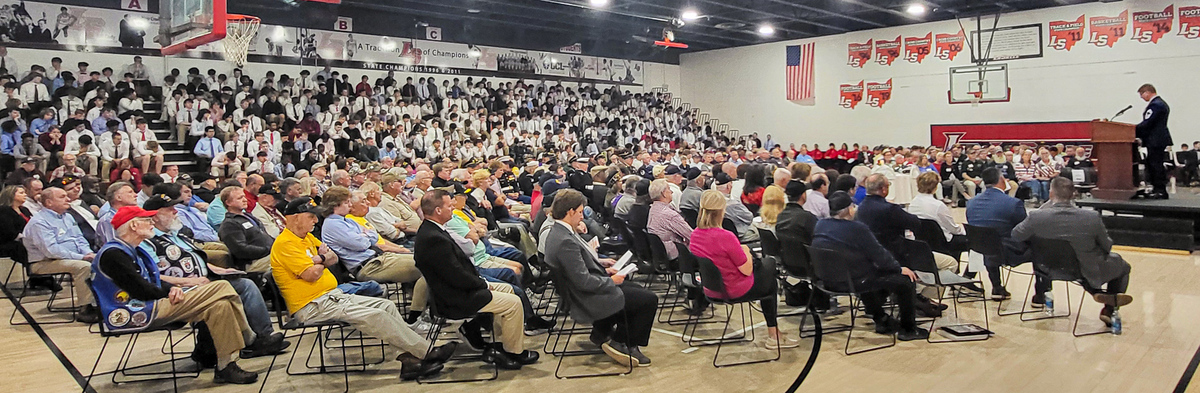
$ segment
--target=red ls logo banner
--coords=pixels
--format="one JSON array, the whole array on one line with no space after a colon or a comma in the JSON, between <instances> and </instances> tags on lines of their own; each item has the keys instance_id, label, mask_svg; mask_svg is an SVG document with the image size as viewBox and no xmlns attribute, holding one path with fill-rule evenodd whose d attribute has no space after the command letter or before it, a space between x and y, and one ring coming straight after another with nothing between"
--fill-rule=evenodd
<instances>
[{"instance_id":1,"label":"red ls logo banner","mask_svg":"<svg viewBox=\"0 0 1200 393\"><path fill-rule=\"evenodd\" d=\"M942 34L940 33L936 35L936 51L935 56L939 59L944 60L953 61L956 55L963 49L965 41L965 33L961 30L955 34Z\"/></svg>"},{"instance_id":2,"label":"red ls logo banner","mask_svg":"<svg viewBox=\"0 0 1200 393\"><path fill-rule=\"evenodd\" d=\"M880 83L872 82L866 84L867 94L867 103L872 107L881 108L890 98L892 91L892 79L889 79L886 83Z\"/></svg>"},{"instance_id":3,"label":"red ls logo banner","mask_svg":"<svg viewBox=\"0 0 1200 393\"><path fill-rule=\"evenodd\" d=\"M1133 34L1132 39L1141 43L1152 43L1156 44L1165 34L1170 32L1174 21L1174 5L1169 5L1162 11L1142 11L1133 13Z\"/></svg>"},{"instance_id":4,"label":"red ls logo banner","mask_svg":"<svg viewBox=\"0 0 1200 393\"><path fill-rule=\"evenodd\" d=\"M1069 51L1077 42L1081 41L1084 34L1084 20L1085 16L1081 15L1076 21L1053 21L1048 24L1050 47L1057 50L1062 50Z\"/></svg>"},{"instance_id":5,"label":"red ls logo banner","mask_svg":"<svg viewBox=\"0 0 1200 393\"><path fill-rule=\"evenodd\" d=\"M1179 14L1179 19L1180 23L1178 35L1183 36L1189 39L1195 39L1200 38L1200 6L1187 6L1178 8Z\"/></svg>"},{"instance_id":6,"label":"red ls logo banner","mask_svg":"<svg viewBox=\"0 0 1200 393\"><path fill-rule=\"evenodd\" d=\"M869 40L865 43L859 44L853 43L849 44L849 54L848 65L852 67L862 68L871 58L871 53L873 46L873 40Z\"/></svg>"},{"instance_id":7,"label":"red ls logo banner","mask_svg":"<svg viewBox=\"0 0 1200 393\"><path fill-rule=\"evenodd\" d=\"M888 41L886 40L878 40L875 46L876 60L877 64L890 66L894 60L900 57L901 36L897 36L895 40Z\"/></svg>"},{"instance_id":8,"label":"red ls logo banner","mask_svg":"<svg viewBox=\"0 0 1200 393\"><path fill-rule=\"evenodd\" d=\"M1101 47L1105 46L1112 47L1118 39L1125 35L1128 27L1128 9L1115 17L1108 17L1102 16L1089 18L1089 25L1090 37L1088 43Z\"/></svg>"},{"instance_id":9,"label":"red ls logo banner","mask_svg":"<svg viewBox=\"0 0 1200 393\"><path fill-rule=\"evenodd\" d=\"M931 53L932 43L932 32L923 37L905 37L905 59L911 63L921 63L926 56Z\"/></svg>"},{"instance_id":10,"label":"red ls logo banner","mask_svg":"<svg viewBox=\"0 0 1200 393\"><path fill-rule=\"evenodd\" d=\"M857 84L852 85L846 84L842 84L840 87L840 96L839 105L848 109L854 109L858 103L862 101L863 97L864 82L861 81Z\"/></svg>"}]
</instances>

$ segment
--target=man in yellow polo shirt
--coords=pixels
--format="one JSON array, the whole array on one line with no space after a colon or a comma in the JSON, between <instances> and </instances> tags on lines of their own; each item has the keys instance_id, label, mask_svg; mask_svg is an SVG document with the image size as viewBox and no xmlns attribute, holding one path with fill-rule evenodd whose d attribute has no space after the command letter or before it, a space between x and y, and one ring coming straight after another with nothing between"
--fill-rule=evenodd
<instances>
[{"instance_id":1,"label":"man in yellow polo shirt","mask_svg":"<svg viewBox=\"0 0 1200 393\"><path fill-rule=\"evenodd\" d=\"M337 289L337 281L327 268L339 262L337 255L310 233L317 222L318 207L310 198L304 196L278 208L286 217L286 227L273 244L270 256L273 277L293 317L302 323L316 323L332 321L344 322L370 336L376 337L403 352L396 360L402 362L401 378L406 380L438 373L443 367L443 363L453 355L457 343L440 346L428 351L430 343L412 330L404 321L393 302L383 299L346 294Z\"/></svg>"}]
</instances>

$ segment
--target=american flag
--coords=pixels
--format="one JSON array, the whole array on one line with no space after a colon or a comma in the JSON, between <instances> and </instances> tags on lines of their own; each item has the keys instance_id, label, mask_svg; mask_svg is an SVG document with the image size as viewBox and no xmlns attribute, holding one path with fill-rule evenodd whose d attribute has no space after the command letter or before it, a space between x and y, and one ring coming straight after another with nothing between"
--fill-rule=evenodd
<instances>
[{"instance_id":1,"label":"american flag","mask_svg":"<svg viewBox=\"0 0 1200 393\"><path fill-rule=\"evenodd\" d=\"M815 42L801 45L787 46L787 64L786 68L787 100L792 101L799 101L810 100L814 98L814 84L813 80L814 74L814 54Z\"/></svg>"}]
</instances>

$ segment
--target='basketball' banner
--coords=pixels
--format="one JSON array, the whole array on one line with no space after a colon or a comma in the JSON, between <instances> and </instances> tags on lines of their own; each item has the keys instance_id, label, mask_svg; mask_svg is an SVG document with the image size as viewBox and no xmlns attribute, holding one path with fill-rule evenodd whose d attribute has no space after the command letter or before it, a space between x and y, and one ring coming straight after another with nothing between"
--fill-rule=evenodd
<instances>
[{"instance_id":1,"label":"'basketball' banner","mask_svg":"<svg viewBox=\"0 0 1200 393\"><path fill-rule=\"evenodd\" d=\"M1113 47L1117 40L1126 34L1128 26L1128 9L1115 17L1111 17L1101 16L1089 18L1089 28L1090 34L1088 43L1092 44L1099 47Z\"/></svg>"},{"instance_id":2,"label":"'basketball' banner","mask_svg":"<svg viewBox=\"0 0 1200 393\"><path fill-rule=\"evenodd\" d=\"M876 58L876 62L881 65L890 66L894 60L900 57L901 47L901 37L897 36L894 40L878 40L875 45Z\"/></svg>"}]
</instances>

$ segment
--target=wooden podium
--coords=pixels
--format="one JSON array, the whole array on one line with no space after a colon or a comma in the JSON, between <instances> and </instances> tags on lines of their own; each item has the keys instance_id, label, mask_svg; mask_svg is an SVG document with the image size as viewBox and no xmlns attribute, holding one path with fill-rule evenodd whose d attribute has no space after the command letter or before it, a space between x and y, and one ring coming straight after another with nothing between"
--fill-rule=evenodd
<instances>
[{"instance_id":1,"label":"wooden podium","mask_svg":"<svg viewBox=\"0 0 1200 393\"><path fill-rule=\"evenodd\" d=\"M1135 140L1135 126L1131 124L1099 120L1095 120L1090 123L1091 141L1093 145L1092 156L1096 157L1097 183L1091 194L1097 199L1128 200L1137 192L1133 181L1133 160L1132 153Z\"/></svg>"}]
</instances>

